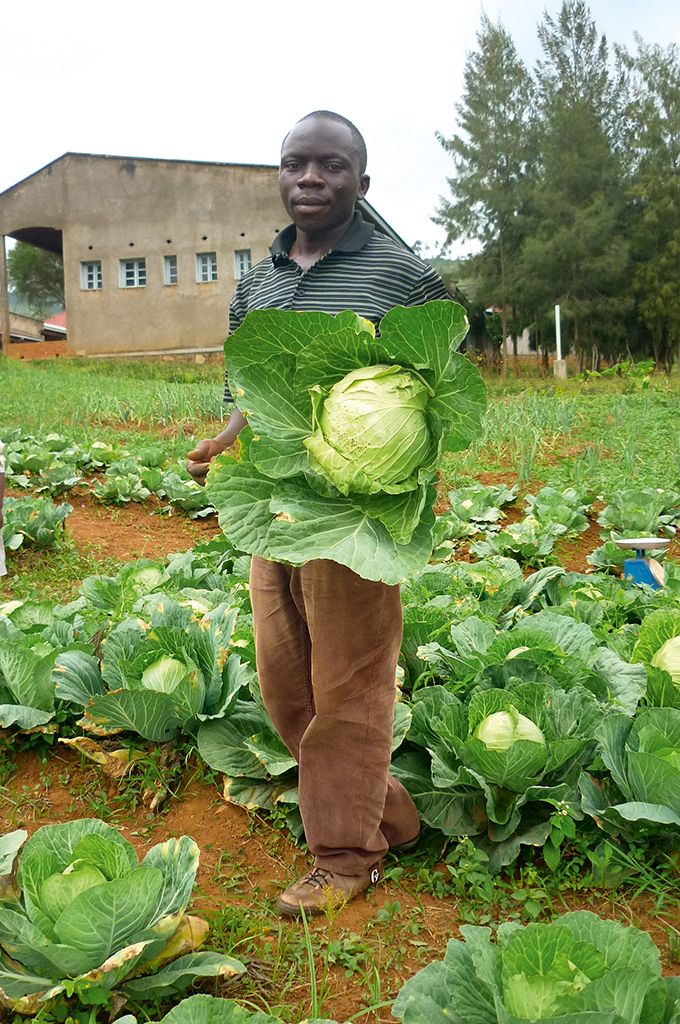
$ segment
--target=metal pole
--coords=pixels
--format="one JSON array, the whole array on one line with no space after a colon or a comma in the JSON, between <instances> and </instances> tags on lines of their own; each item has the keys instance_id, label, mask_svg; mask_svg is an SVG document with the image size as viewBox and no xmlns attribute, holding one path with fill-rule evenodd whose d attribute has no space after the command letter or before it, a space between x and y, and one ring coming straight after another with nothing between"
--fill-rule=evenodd
<instances>
[{"instance_id":1,"label":"metal pole","mask_svg":"<svg viewBox=\"0 0 680 1024\"><path fill-rule=\"evenodd\" d=\"M556 348L556 358L554 366L554 374L556 378L566 379L567 375L567 366L566 362L562 357L561 331L560 312L560 307L557 303L555 306L555 326Z\"/></svg>"}]
</instances>

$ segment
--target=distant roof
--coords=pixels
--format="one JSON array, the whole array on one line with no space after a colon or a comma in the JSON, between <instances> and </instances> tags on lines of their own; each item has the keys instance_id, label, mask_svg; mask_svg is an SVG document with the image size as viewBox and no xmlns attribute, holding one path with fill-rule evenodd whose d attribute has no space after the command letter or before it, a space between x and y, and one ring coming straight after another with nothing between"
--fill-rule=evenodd
<instances>
[{"instance_id":1,"label":"distant roof","mask_svg":"<svg viewBox=\"0 0 680 1024\"><path fill-rule=\"evenodd\" d=\"M55 329L67 329L67 313L65 310L51 316L44 321L44 327Z\"/></svg>"}]
</instances>

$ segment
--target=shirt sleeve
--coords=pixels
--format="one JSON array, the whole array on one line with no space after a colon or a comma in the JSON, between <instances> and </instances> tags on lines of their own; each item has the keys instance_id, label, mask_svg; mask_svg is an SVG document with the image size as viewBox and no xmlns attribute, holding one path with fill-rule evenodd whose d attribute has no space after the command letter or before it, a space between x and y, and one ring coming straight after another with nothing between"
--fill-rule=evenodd
<instances>
[{"instance_id":1,"label":"shirt sleeve","mask_svg":"<svg viewBox=\"0 0 680 1024\"><path fill-rule=\"evenodd\" d=\"M438 273L431 267L425 266L423 273L415 283L405 305L410 306L420 305L433 300L451 300L451 296L444 282Z\"/></svg>"}]
</instances>

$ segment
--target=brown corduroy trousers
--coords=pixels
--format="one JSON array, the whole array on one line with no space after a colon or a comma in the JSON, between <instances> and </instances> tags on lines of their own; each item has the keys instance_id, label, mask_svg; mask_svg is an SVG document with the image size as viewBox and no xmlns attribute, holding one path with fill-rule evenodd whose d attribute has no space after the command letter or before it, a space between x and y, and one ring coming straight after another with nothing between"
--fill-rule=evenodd
<instances>
[{"instance_id":1,"label":"brown corduroy trousers","mask_svg":"<svg viewBox=\"0 0 680 1024\"><path fill-rule=\"evenodd\" d=\"M264 702L279 735L299 764L299 802L307 842L318 866L346 875L360 874L375 864L389 847L412 839L419 831L419 817L409 794L389 773L396 667L401 642L402 618L399 588L363 579L349 569L330 560L314 560L297 569L253 556L250 581L258 673Z\"/></svg>"}]
</instances>

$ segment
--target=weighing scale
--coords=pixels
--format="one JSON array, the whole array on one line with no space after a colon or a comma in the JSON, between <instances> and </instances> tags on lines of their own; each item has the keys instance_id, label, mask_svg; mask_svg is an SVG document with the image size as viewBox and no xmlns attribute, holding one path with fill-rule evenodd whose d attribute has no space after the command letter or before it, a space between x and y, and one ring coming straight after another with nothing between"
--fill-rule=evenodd
<instances>
[{"instance_id":1,"label":"weighing scale","mask_svg":"<svg viewBox=\"0 0 680 1024\"><path fill-rule=\"evenodd\" d=\"M624 563L624 577L638 584L644 584L658 590L665 584L665 573L663 568L657 560L646 553L650 551L666 551L670 544L670 539L644 537L640 538L623 538L615 540L616 545L622 549L633 549L636 557L627 559Z\"/></svg>"}]
</instances>

